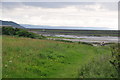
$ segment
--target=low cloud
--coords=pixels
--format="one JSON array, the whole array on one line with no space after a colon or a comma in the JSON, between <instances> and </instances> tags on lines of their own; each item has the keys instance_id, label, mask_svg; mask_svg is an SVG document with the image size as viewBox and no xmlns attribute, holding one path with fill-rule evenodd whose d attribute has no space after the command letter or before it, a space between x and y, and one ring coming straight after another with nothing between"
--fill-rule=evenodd
<instances>
[{"instance_id":1,"label":"low cloud","mask_svg":"<svg viewBox=\"0 0 120 80\"><path fill-rule=\"evenodd\" d=\"M68 3L43 3L39 2L41 3L22 3L15 3L7 4L9 3L4 3L2 10L3 16L2 14L2 19L5 20L11 20L17 22L21 24L25 24L42 25L59 26L65 26L86 27L106 27L110 28L117 29L118 25L118 18L117 3L115 4L116 3L72 3L74 4ZM110 6L110 4L114 5L112 6ZM51 7L49 6L54 5ZM18 5L20 6L15 6Z\"/></svg>"}]
</instances>

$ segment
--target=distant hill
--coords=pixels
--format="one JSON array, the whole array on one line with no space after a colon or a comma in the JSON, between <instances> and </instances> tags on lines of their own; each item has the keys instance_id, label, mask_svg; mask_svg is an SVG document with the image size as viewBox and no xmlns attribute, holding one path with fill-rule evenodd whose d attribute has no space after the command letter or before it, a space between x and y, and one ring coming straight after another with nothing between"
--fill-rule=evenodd
<instances>
[{"instance_id":1,"label":"distant hill","mask_svg":"<svg viewBox=\"0 0 120 80\"><path fill-rule=\"evenodd\" d=\"M79 27L71 26L73 27L65 26L55 26L41 25L37 25L23 24L19 24L28 29L62 29L75 30L112 30L112 29L105 27Z\"/></svg>"},{"instance_id":2,"label":"distant hill","mask_svg":"<svg viewBox=\"0 0 120 80\"><path fill-rule=\"evenodd\" d=\"M26 28L12 21L4 21L0 20L0 26L11 26L17 28Z\"/></svg>"}]
</instances>

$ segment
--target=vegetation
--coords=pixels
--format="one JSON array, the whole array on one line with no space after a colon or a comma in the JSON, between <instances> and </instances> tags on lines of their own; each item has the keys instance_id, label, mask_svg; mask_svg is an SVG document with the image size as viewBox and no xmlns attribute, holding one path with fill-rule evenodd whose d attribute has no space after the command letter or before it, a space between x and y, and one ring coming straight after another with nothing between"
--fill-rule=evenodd
<instances>
[{"instance_id":1,"label":"vegetation","mask_svg":"<svg viewBox=\"0 0 120 80\"><path fill-rule=\"evenodd\" d=\"M117 72L118 70L118 76L120 79L120 43L117 44L111 47L112 49L111 50L112 54L112 58L111 58L110 62L115 68Z\"/></svg>"},{"instance_id":2,"label":"vegetation","mask_svg":"<svg viewBox=\"0 0 120 80\"><path fill-rule=\"evenodd\" d=\"M88 45L93 46L92 43L82 42L77 42L80 44L84 44Z\"/></svg>"},{"instance_id":3,"label":"vegetation","mask_svg":"<svg viewBox=\"0 0 120 80\"><path fill-rule=\"evenodd\" d=\"M120 55L119 50L120 52L119 46L112 43L107 46L99 46L95 47L91 45L93 44L82 42L75 42L64 40L46 40L44 39L45 37L41 35L36 34L23 29L8 27L2 27L2 31L3 37L2 44L3 44L2 48L3 68L3 78L116 78L119 76L120 68ZM47 37L50 38L52 37ZM56 38L58 37L53 37ZM61 36L60 39L62 38Z\"/></svg>"},{"instance_id":4,"label":"vegetation","mask_svg":"<svg viewBox=\"0 0 120 80\"><path fill-rule=\"evenodd\" d=\"M26 31L28 30L16 28L10 27L2 27L2 34L5 35L17 36L21 37L25 37L37 39L41 39L46 38L44 36L40 35L30 32Z\"/></svg>"},{"instance_id":5,"label":"vegetation","mask_svg":"<svg viewBox=\"0 0 120 80\"><path fill-rule=\"evenodd\" d=\"M52 35L56 34L69 35L73 35L86 36L120 36L118 35L119 31L120 30L74 30L60 29L43 29L45 30L41 29L28 29L31 31L36 31L37 33L48 34L54 34Z\"/></svg>"},{"instance_id":6,"label":"vegetation","mask_svg":"<svg viewBox=\"0 0 120 80\"><path fill-rule=\"evenodd\" d=\"M78 76L81 78L118 78L120 75L119 76L120 68L120 55L119 50L120 50L118 46L119 45L112 44L110 48L112 54L102 54L98 55L88 63L86 64L81 68L80 69L78 73ZM100 57L97 57L98 56Z\"/></svg>"},{"instance_id":7,"label":"vegetation","mask_svg":"<svg viewBox=\"0 0 120 80\"><path fill-rule=\"evenodd\" d=\"M82 78L118 78L118 73L115 69L115 67L111 64L109 62L110 56L108 55L101 55L103 56L100 55L98 59L98 57L93 59L94 60L92 60L87 64L82 67L79 71L79 77Z\"/></svg>"},{"instance_id":8,"label":"vegetation","mask_svg":"<svg viewBox=\"0 0 120 80\"><path fill-rule=\"evenodd\" d=\"M73 41L63 40L56 40L54 41L59 41L64 42L73 43Z\"/></svg>"},{"instance_id":9,"label":"vegetation","mask_svg":"<svg viewBox=\"0 0 120 80\"><path fill-rule=\"evenodd\" d=\"M94 58L100 62L100 60L96 58L98 58L100 56L105 55L109 55L110 53L110 51L108 47L106 46L105 48L104 46L100 47L96 47L84 44L72 43L57 41L49 40L33 39L20 37L10 36L3 36L3 43L2 41L3 47L3 55L2 53L3 59L3 78L77 78L78 76L78 71L79 69L84 70L82 67L83 65L90 63L88 62ZM109 66L109 69L104 69L104 73L107 73L105 74L101 74L104 76L93 74L91 75L95 75L91 77L94 77L116 77L116 72L114 70L112 64L110 68ZM100 72L102 70L100 69L96 72ZM91 69L93 69L94 68L98 66L96 65ZM90 77L88 72L88 74L85 75L89 75L86 77ZM113 76L109 76L114 73L115 73ZM109 58L105 58L106 61ZM88 70L92 72L92 70ZM112 74L111 72L112 69ZM94 63L96 64L98 63ZM105 65L106 67L106 64Z\"/></svg>"}]
</instances>

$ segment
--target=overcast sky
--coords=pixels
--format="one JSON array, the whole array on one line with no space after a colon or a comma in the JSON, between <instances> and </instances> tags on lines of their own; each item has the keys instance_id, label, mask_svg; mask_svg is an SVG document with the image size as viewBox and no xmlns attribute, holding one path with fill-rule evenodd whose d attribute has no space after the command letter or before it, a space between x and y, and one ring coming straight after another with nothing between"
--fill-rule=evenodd
<instances>
[{"instance_id":1,"label":"overcast sky","mask_svg":"<svg viewBox=\"0 0 120 80\"><path fill-rule=\"evenodd\" d=\"M58 26L81 27L105 27L113 29L118 29L118 3L116 2L4 2L0 8L2 11L2 20L13 21L14 21L20 24L24 24L41 25Z\"/></svg>"}]
</instances>

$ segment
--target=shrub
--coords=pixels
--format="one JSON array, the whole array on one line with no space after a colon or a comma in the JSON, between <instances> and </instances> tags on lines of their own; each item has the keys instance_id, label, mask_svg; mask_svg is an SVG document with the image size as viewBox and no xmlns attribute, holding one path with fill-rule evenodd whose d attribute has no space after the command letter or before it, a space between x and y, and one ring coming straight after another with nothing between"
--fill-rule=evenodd
<instances>
[{"instance_id":1,"label":"shrub","mask_svg":"<svg viewBox=\"0 0 120 80\"><path fill-rule=\"evenodd\" d=\"M28 30L16 28L10 27L2 27L2 34L5 35L14 35L12 36L16 35L21 37L25 37L37 39L41 39L46 38L45 36L36 34L31 32L26 31Z\"/></svg>"},{"instance_id":2,"label":"shrub","mask_svg":"<svg viewBox=\"0 0 120 80\"><path fill-rule=\"evenodd\" d=\"M118 76L118 74L116 70L113 65L109 63L110 55L103 55L95 58L87 64L85 65L81 68L80 69L78 74L80 78L117 78Z\"/></svg>"},{"instance_id":3,"label":"shrub","mask_svg":"<svg viewBox=\"0 0 120 80\"><path fill-rule=\"evenodd\" d=\"M106 54L108 55L104 54L101 56L95 58L87 64L85 65L81 68L80 69L78 74L80 78L119 78L120 76L120 51L119 46L120 48L120 42L119 44L115 44L111 45L110 50L111 48L111 54Z\"/></svg>"},{"instance_id":4,"label":"shrub","mask_svg":"<svg viewBox=\"0 0 120 80\"><path fill-rule=\"evenodd\" d=\"M111 49L112 57L110 61L110 62L115 68L118 72L118 77L120 77L120 43L117 44L112 46L111 45Z\"/></svg>"},{"instance_id":5,"label":"shrub","mask_svg":"<svg viewBox=\"0 0 120 80\"><path fill-rule=\"evenodd\" d=\"M72 41L64 40L55 40L58 41L65 42L74 43Z\"/></svg>"},{"instance_id":6,"label":"shrub","mask_svg":"<svg viewBox=\"0 0 120 80\"><path fill-rule=\"evenodd\" d=\"M2 34L9 35L15 35L15 31L14 28L10 27L2 27Z\"/></svg>"},{"instance_id":7,"label":"shrub","mask_svg":"<svg viewBox=\"0 0 120 80\"><path fill-rule=\"evenodd\" d=\"M17 30L16 35L26 37L30 36L29 35L29 33L28 32L24 30L19 30L21 31L18 31Z\"/></svg>"},{"instance_id":8,"label":"shrub","mask_svg":"<svg viewBox=\"0 0 120 80\"><path fill-rule=\"evenodd\" d=\"M93 46L91 43L83 42L78 42L78 44L84 44L88 45Z\"/></svg>"}]
</instances>

